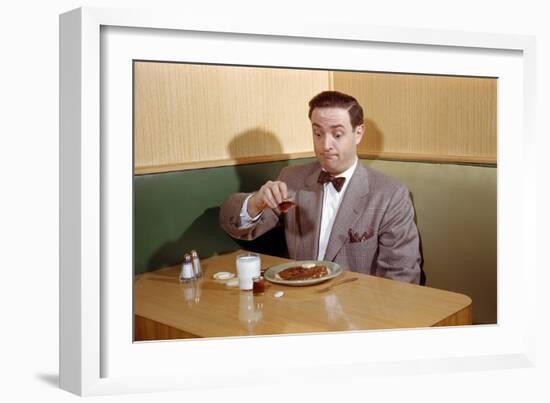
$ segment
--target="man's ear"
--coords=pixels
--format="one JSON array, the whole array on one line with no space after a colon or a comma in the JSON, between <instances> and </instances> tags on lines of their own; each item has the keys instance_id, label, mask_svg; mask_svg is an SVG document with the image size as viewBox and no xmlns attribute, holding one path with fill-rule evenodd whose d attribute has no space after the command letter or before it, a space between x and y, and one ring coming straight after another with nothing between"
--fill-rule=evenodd
<instances>
[{"instance_id":1,"label":"man's ear","mask_svg":"<svg viewBox=\"0 0 550 403\"><path fill-rule=\"evenodd\" d=\"M355 134L354 132L356 146L357 145L360 143L365 132L365 126L363 123L355 128Z\"/></svg>"}]
</instances>

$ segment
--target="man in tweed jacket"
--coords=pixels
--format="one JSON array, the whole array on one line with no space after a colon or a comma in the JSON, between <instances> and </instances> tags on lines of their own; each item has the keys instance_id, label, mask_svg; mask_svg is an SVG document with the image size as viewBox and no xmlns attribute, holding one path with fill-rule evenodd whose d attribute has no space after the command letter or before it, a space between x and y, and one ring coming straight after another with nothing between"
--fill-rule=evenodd
<instances>
[{"instance_id":1,"label":"man in tweed jacket","mask_svg":"<svg viewBox=\"0 0 550 403\"><path fill-rule=\"evenodd\" d=\"M407 188L395 180L362 164L357 157L357 147L364 133L363 110L354 97L334 91L325 91L314 97L310 102L309 116L312 123L313 141L317 162L284 168L275 181L269 181L256 192L250 194L238 193L230 195L221 207L220 216L220 226L234 238L252 240L279 225L283 225L289 256L297 260L326 260L338 263L345 269L400 281L419 284L421 275L418 231L414 221L414 211ZM279 202L292 196L296 206L284 213L279 210Z\"/></svg>"}]
</instances>

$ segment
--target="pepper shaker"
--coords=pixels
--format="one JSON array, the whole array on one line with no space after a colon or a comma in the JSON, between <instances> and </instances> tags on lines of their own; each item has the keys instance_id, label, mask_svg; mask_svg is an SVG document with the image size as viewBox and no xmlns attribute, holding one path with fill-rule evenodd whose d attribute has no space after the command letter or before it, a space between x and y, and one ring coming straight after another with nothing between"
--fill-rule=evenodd
<instances>
[{"instance_id":1,"label":"pepper shaker","mask_svg":"<svg viewBox=\"0 0 550 403\"><path fill-rule=\"evenodd\" d=\"M194 276L199 279L202 275L202 270L200 260L196 250L192 250L191 253L192 262L194 271Z\"/></svg>"},{"instance_id":2,"label":"pepper shaker","mask_svg":"<svg viewBox=\"0 0 550 403\"><path fill-rule=\"evenodd\" d=\"M192 259L191 255L187 253L184 257L184 261L182 264L179 278L181 282L188 282L193 281L195 277L194 272L193 266Z\"/></svg>"}]
</instances>

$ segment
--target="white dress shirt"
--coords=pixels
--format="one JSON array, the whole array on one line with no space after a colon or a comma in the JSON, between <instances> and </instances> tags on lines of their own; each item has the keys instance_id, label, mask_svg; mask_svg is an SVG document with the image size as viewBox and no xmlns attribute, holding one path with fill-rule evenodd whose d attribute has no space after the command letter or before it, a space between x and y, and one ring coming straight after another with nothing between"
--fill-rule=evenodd
<instances>
[{"instance_id":1,"label":"white dress shirt","mask_svg":"<svg viewBox=\"0 0 550 403\"><path fill-rule=\"evenodd\" d=\"M342 187L340 192L336 191L332 183L328 182L324 184L321 221L317 260L323 260L326 250L335 218L337 214L339 206L358 162L358 158L356 158L355 163L349 168L338 176L347 178ZM263 213L260 213L252 219L249 215L247 209L249 198L254 194L250 194L245 200L241 209L240 215L241 223L238 229L245 229L253 226Z\"/></svg>"},{"instance_id":2,"label":"white dress shirt","mask_svg":"<svg viewBox=\"0 0 550 403\"><path fill-rule=\"evenodd\" d=\"M334 222L336 216L342 199L348 186L350 180L355 170L358 161L357 157L355 163L349 168L336 177L345 177L346 179L340 192L336 191L336 190L330 181L323 185L324 187L322 207L322 212L320 229L318 254L317 259L323 261Z\"/></svg>"}]
</instances>

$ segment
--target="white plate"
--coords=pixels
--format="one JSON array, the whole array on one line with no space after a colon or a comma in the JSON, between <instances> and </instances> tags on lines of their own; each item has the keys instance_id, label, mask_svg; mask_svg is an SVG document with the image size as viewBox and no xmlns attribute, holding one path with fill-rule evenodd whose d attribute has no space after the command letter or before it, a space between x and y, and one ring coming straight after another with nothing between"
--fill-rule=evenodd
<instances>
[{"instance_id":1,"label":"white plate","mask_svg":"<svg viewBox=\"0 0 550 403\"><path fill-rule=\"evenodd\" d=\"M340 275L343 271L340 265L334 262L326 261L306 260L308 261L297 261L276 265L269 268L265 271L263 275L265 279L273 283L294 286L304 286L316 284L329 280ZM311 264L326 266L329 273L323 277L313 279L301 280L285 280L276 278L277 273L285 269L292 267L308 265Z\"/></svg>"}]
</instances>

